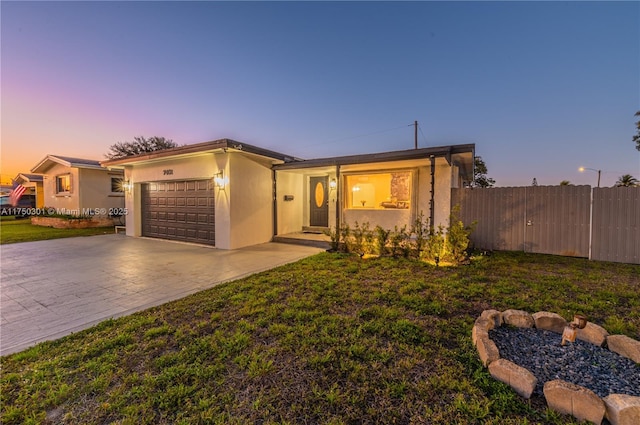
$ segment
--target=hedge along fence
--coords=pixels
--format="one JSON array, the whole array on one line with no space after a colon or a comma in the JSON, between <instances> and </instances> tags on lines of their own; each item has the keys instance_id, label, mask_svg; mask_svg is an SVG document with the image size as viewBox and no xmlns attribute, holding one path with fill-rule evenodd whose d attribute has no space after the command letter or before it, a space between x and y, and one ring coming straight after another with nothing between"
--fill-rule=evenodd
<instances>
[{"instance_id":1,"label":"hedge along fence","mask_svg":"<svg viewBox=\"0 0 640 425\"><path fill-rule=\"evenodd\" d=\"M475 226L475 222L467 227L458 217L460 210L459 206L453 206L447 229L441 225L436 228L430 227L428 218L421 212L408 230L406 226L399 227L395 226L394 230L385 229L378 225L373 229L368 222L361 224L357 222L353 228L346 224L337 229L334 228L325 233L331 237L332 250L338 252L356 253L360 255L417 258L437 265L441 263L455 265L463 263L468 259L467 251L470 241L469 237Z\"/></svg>"},{"instance_id":2,"label":"hedge along fence","mask_svg":"<svg viewBox=\"0 0 640 425\"><path fill-rule=\"evenodd\" d=\"M640 264L640 187L592 188L588 186L531 186L527 187L481 188L462 188L452 189L451 205L461 205L461 220L466 223L477 222L477 229L471 237L472 246L483 249L518 251L584 257L594 260Z\"/></svg>"}]
</instances>

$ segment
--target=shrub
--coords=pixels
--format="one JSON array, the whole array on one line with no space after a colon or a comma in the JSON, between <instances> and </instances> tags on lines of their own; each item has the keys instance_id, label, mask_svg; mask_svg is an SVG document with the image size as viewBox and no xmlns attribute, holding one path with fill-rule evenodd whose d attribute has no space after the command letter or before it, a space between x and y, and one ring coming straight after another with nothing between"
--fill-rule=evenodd
<instances>
[{"instance_id":1,"label":"shrub","mask_svg":"<svg viewBox=\"0 0 640 425\"><path fill-rule=\"evenodd\" d=\"M331 249L332 251L337 252L339 248L340 240L340 234L337 229L334 227L328 230L324 230L324 234L330 237L330 241Z\"/></svg>"},{"instance_id":2,"label":"shrub","mask_svg":"<svg viewBox=\"0 0 640 425\"><path fill-rule=\"evenodd\" d=\"M446 229L441 224L436 229L429 226L429 219L425 217L423 212L419 212L409 232L406 225L399 228L395 225L393 232L378 225L371 232L368 221L360 225L356 220L353 230L348 224L344 224L338 229L334 229L324 232L331 237L331 246L333 251L355 252L362 256L366 253L385 256L390 254L394 257L402 256L406 258L413 255L425 261L432 262L438 265L441 261L456 265L464 262L467 258L467 252L470 242L469 236L473 231L477 223L473 222L470 226L466 226L459 218L460 206L456 205L452 209L449 219L449 225Z\"/></svg>"},{"instance_id":3,"label":"shrub","mask_svg":"<svg viewBox=\"0 0 640 425\"><path fill-rule=\"evenodd\" d=\"M375 239L375 243L377 251L380 256L385 256L387 253L387 246L389 239L390 234L390 230L386 230L380 226L378 224L374 230L376 235Z\"/></svg>"},{"instance_id":4,"label":"shrub","mask_svg":"<svg viewBox=\"0 0 640 425\"><path fill-rule=\"evenodd\" d=\"M401 255L404 257L408 257L410 250L409 235L406 230L406 225L399 229L396 224L394 227L394 232L390 234L391 252L392 256L397 257Z\"/></svg>"},{"instance_id":5,"label":"shrub","mask_svg":"<svg viewBox=\"0 0 640 425\"><path fill-rule=\"evenodd\" d=\"M344 252L351 252L352 244L350 240L350 236L351 232L350 226L347 224L342 224L340 228L340 246Z\"/></svg>"},{"instance_id":6,"label":"shrub","mask_svg":"<svg viewBox=\"0 0 640 425\"><path fill-rule=\"evenodd\" d=\"M418 257L425 248L426 244L429 234L429 230L428 223L429 219L425 217L423 211L420 211L413 224L411 228L410 233L415 236L414 241L414 251Z\"/></svg>"},{"instance_id":7,"label":"shrub","mask_svg":"<svg viewBox=\"0 0 640 425\"><path fill-rule=\"evenodd\" d=\"M355 226L353 230L353 235L352 239L351 252L355 252L361 255L365 254L368 250L365 245L372 239L372 235L369 229L369 224L370 223L366 222L361 225L356 221Z\"/></svg>"},{"instance_id":8,"label":"shrub","mask_svg":"<svg viewBox=\"0 0 640 425\"><path fill-rule=\"evenodd\" d=\"M445 241L444 227L440 224L437 230L432 228L426 241L425 247L420 254L420 258L427 261L434 262L438 264L445 255L446 239Z\"/></svg>"},{"instance_id":9,"label":"shrub","mask_svg":"<svg viewBox=\"0 0 640 425\"><path fill-rule=\"evenodd\" d=\"M459 264L467 259L467 251L470 241L469 237L475 228L477 222L474 221L470 226L465 226L463 222L459 219L460 206L458 204L452 208L449 221L449 226L446 239L446 248L448 260L454 263Z\"/></svg>"}]
</instances>

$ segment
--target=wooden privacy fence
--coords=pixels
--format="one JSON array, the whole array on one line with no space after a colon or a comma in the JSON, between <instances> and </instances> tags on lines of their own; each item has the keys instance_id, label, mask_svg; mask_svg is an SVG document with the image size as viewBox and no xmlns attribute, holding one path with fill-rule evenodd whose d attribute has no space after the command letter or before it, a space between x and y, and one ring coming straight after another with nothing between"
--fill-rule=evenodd
<instances>
[{"instance_id":1,"label":"wooden privacy fence","mask_svg":"<svg viewBox=\"0 0 640 425\"><path fill-rule=\"evenodd\" d=\"M477 220L477 227L470 237L474 247L484 249L520 251L570 256L586 257L595 260L640 264L640 187L592 188L588 186L531 186L527 187L482 188L464 188L452 189L452 206L461 205L460 218L466 225Z\"/></svg>"}]
</instances>

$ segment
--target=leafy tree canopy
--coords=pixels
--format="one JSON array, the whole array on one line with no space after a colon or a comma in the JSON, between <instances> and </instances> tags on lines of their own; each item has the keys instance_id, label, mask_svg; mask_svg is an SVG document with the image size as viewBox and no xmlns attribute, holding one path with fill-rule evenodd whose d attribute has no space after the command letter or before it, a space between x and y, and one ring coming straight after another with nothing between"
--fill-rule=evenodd
<instances>
[{"instance_id":1,"label":"leafy tree canopy","mask_svg":"<svg viewBox=\"0 0 640 425\"><path fill-rule=\"evenodd\" d=\"M620 176L618 180L615 185L615 186L619 187L623 186L624 187L635 187L640 185L640 181L632 176L628 174L627 174Z\"/></svg>"},{"instance_id":2,"label":"leafy tree canopy","mask_svg":"<svg viewBox=\"0 0 640 425\"><path fill-rule=\"evenodd\" d=\"M569 182L571 181L566 180L562 180L560 183L561 186L570 186L573 185Z\"/></svg>"},{"instance_id":3,"label":"leafy tree canopy","mask_svg":"<svg viewBox=\"0 0 640 425\"><path fill-rule=\"evenodd\" d=\"M473 187L483 187L485 188L492 187L495 185L495 180L487 176L487 167L481 156L476 156L474 159L474 180Z\"/></svg>"},{"instance_id":4,"label":"leafy tree canopy","mask_svg":"<svg viewBox=\"0 0 640 425\"><path fill-rule=\"evenodd\" d=\"M639 152L640 150L640 121L639 119L636 123L637 133L638 134L634 135L632 140L636 143L636 148ZM636 117L640 117L640 111L637 111L635 114Z\"/></svg>"},{"instance_id":5,"label":"leafy tree canopy","mask_svg":"<svg viewBox=\"0 0 640 425\"><path fill-rule=\"evenodd\" d=\"M129 142L117 142L109 147L109 152L105 154L105 157L109 159L118 159L134 155L158 151L178 147L179 145L170 139L155 136L147 138L141 136L139 137L134 137L134 140Z\"/></svg>"}]
</instances>

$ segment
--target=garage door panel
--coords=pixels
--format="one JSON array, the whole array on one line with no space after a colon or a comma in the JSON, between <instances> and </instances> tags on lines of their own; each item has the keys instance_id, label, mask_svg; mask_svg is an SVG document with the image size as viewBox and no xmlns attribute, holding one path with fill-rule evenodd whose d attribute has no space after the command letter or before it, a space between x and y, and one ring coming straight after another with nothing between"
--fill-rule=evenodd
<instances>
[{"instance_id":1,"label":"garage door panel","mask_svg":"<svg viewBox=\"0 0 640 425\"><path fill-rule=\"evenodd\" d=\"M142 184L142 208L143 236L157 237L169 239L202 243L213 245L215 241L215 211L214 186L212 180L198 180L196 181L153 182Z\"/></svg>"}]
</instances>

